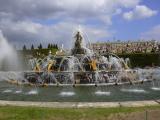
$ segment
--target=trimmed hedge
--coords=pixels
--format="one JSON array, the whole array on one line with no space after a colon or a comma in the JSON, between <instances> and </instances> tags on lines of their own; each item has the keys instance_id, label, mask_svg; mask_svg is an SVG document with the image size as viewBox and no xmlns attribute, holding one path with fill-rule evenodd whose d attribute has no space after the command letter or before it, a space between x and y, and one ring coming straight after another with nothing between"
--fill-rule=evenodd
<instances>
[{"instance_id":1,"label":"trimmed hedge","mask_svg":"<svg viewBox=\"0 0 160 120\"><path fill-rule=\"evenodd\" d=\"M131 53L129 54L118 54L119 57L124 58L129 58L131 62L131 67L139 67L154 66L160 66L160 53L133 53L135 54Z\"/></svg>"},{"instance_id":2,"label":"trimmed hedge","mask_svg":"<svg viewBox=\"0 0 160 120\"><path fill-rule=\"evenodd\" d=\"M160 53L126 53L124 54L117 54L119 57L124 58L129 58L131 63L130 63L132 68L135 67L139 67L154 66L160 66ZM42 55L46 55L44 56L48 55L50 50L52 51L52 54L55 54L58 49L53 48L51 49L41 49L27 50L19 51L20 53L24 55L28 55L32 54L33 56L37 56L37 53L40 53L40 57L42 57Z\"/></svg>"},{"instance_id":3,"label":"trimmed hedge","mask_svg":"<svg viewBox=\"0 0 160 120\"><path fill-rule=\"evenodd\" d=\"M48 55L50 50L51 50L52 54L55 54L58 49L54 48L49 49L45 48L46 49L40 49L26 50L21 50L17 52L24 55L30 55L37 56L40 52L40 56L45 55L45 56Z\"/></svg>"}]
</instances>

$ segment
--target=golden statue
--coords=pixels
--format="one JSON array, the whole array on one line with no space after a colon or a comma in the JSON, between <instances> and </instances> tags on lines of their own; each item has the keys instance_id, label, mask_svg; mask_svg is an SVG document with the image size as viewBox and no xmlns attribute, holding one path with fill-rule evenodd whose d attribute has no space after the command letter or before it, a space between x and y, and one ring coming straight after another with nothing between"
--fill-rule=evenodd
<instances>
[{"instance_id":1,"label":"golden statue","mask_svg":"<svg viewBox=\"0 0 160 120\"><path fill-rule=\"evenodd\" d=\"M38 63L37 62L34 68L35 73L36 72L40 72L41 71L40 67Z\"/></svg>"},{"instance_id":2,"label":"golden statue","mask_svg":"<svg viewBox=\"0 0 160 120\"><path fill-rule=\"evenodd\" d=\"M97 69L97 63L96 59L92 59L89 63L91 70L96 71Z\"/></svg>"},{"instance_id":3,"label":"golden statue","mask_svg":"<svg viewBox=\"0 0 160 120\"><path fill-rule=\"evenodd\" d=\"M48 63L47 71L50 72L54 70L53 67L53 66L55 63L55 61L50 60Z\"/></svg>"}]
</instances>

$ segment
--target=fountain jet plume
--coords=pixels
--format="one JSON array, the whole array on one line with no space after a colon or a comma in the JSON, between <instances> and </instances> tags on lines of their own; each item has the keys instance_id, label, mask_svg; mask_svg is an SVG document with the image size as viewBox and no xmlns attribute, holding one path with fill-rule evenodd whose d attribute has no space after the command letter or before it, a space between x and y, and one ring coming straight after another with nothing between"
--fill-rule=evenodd
<instances>
[{"instance_id":1,"label":"fountain jet plume","mask_svg":"<svg viewBox=\"0 0 160 120\"><path fill-rule=\"evenodd\" d=\"M0 52L1 50L0 55L0 71L16 71L20 69L20 61L18 60L18 56L16 52L13 48L8 42L6 38L4 36L1 30L0 31Z\"/></svg>"}]
</instances>

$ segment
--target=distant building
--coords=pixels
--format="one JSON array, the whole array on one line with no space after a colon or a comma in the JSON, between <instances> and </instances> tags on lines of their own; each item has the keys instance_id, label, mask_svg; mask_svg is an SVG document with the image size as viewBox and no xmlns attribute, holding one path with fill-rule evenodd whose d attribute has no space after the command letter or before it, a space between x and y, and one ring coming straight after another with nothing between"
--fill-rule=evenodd
<instances>
[{"instance_id":1,"label":"distant building","mask_svg":"<svg viewBox=\"0 0 160 120\"><path fill-rule=\"evenodd\" d=\"M128 53L143 53L158 52L160 47L160 45L157 41L153 40L149 41L136 41L120 42L121 41L114 42L98 43L100 42L96 43L92 43L90 46L90 50L91 49L95 52L100 54L104 54L109 52L117 54Z\"/></svg>"}]
</instances>

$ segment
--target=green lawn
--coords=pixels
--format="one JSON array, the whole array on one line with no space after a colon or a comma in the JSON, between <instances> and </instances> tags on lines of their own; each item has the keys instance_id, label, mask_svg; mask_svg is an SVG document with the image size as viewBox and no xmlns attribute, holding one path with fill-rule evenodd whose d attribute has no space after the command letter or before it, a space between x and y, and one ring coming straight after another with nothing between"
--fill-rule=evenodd
<instances>
[{"instance_id":1,"label":"green lawn","mask_svg":"<svg viewBox=\"0 0 160 120\"><path fill-rule=\"evenodd\" d=\"M4 106L0 106L0 120L106 120L109 115L113 115L118 113L123 114L134 112L139 112L147 110L155 110L159 109L160 111L160 106L141 107L131 108L127 107L115 108L82 108L78 109L74 108L50 108L32 107L22 107Z\"/></svg>"}]
</instances>

